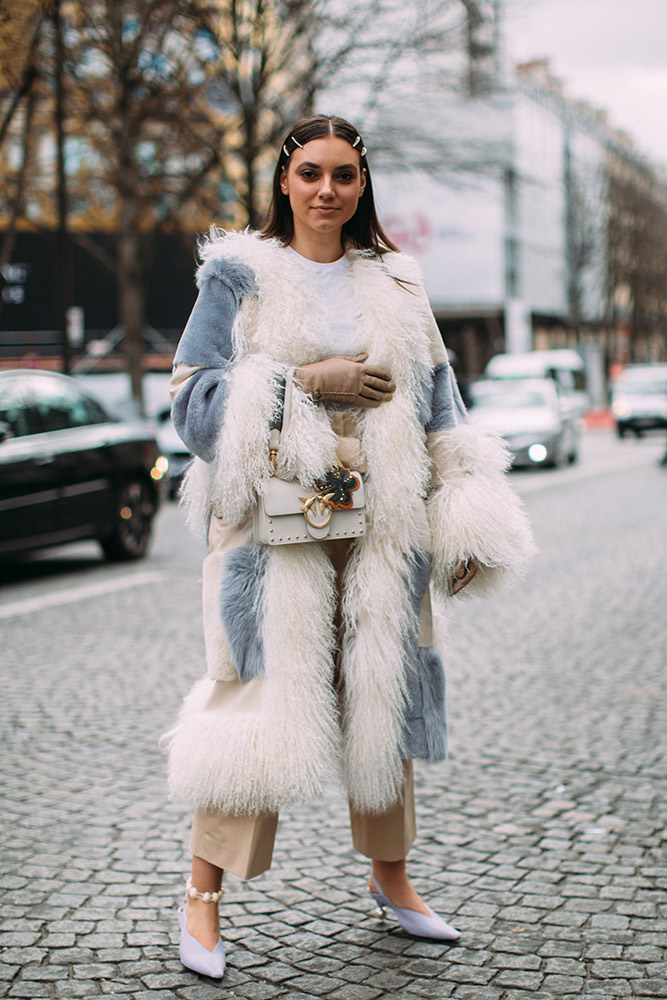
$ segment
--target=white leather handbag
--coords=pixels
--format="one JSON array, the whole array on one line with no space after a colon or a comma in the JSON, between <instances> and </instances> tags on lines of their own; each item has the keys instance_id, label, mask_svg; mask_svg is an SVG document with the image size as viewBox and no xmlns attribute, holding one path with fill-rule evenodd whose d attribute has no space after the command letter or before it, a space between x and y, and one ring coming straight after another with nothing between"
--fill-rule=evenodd
<instances>
[{"instance_id":1,"label":"white leather handbag","mask_svg":"<svg viewBox=\"0 0 667 1000\"><path fill-rule=\"evenodd\" d=\"M344 539L364 535L366 528L364 486L361 474L339 465L334 467L313 487L306 487L296 479L286 481L275 475L281 428L274 425L271 431L269 450L274 471L263 494L259 496L253 511L253 532L255 541L270 545L286 545L330 539ZM290 371L286 382L281 430L287 427L291 405L292 376Z\"/></svg>"}]
</instances>

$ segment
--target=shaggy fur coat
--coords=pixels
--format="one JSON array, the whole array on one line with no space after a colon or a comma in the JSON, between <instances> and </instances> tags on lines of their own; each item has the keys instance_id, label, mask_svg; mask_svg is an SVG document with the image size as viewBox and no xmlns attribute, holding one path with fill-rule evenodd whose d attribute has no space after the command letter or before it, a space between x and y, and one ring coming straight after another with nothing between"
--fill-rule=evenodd
<instances>
[{"instance_id":1,"label":"shaggy fur coat","mask_svg":"<svg viewBox=\"0 0 667 1000\"><path fill-rule=\"evenodd\" d=\"M170 739L170 794L195 806L239 813L271 811L318 794L330 780L341 776L357 809L370 812L385 810L401 795L404 757L443 760L446 750L445 681L441 653L432 645L427 612L429 588L446 600L453 571L466 558L475 557L481 569L463 594L488 593L522 572L533 550L530 531L519 501L505 479L508 457L503 443L470 427L415 261L403 254L347 251L368 361L390 371L397 386L393 400L374 409L347 408L356 428L365 474L368 533L356 540L344 573L340 595L326 545L317 543L270 547L253 543L250 525L253 505L272 473L267 447L279 380L291 368L326 358L326 323L315 287L278 242L249 233L213 234L204 246L198 276L199 296L177 350L172 384L174 423L195 456L182 493L191 525L208 530L209 552L204 565L204 621L208 674L190 691ZM294 385L289 428L280 441L278 475L312 485L334 462L338 444L332 410L317 404ZM340 597L344 637L338 649L333 620ZM337 659L341 684L332 683Z\"/></svg>"}]
</instances>

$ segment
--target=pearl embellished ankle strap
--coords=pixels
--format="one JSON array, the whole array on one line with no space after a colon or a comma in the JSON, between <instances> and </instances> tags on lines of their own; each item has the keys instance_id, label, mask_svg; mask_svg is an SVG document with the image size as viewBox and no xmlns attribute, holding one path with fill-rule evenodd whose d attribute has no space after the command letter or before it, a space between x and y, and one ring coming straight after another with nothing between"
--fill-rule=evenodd
<instances>
[{"instance_id":1,"label":"pearl embellished ankle strap","mask_svg":"<svg viewBox=\"0 0 667 1000\"><path fill-rule=\"evenodd\" d=\"M224 888L221 887L220 890L213 892L201 892L193 886L190 878L188 878L186 882L186 897L194 899L198 899L206 903L216 903L224 896Z\"/></svg>"}]
</instances>

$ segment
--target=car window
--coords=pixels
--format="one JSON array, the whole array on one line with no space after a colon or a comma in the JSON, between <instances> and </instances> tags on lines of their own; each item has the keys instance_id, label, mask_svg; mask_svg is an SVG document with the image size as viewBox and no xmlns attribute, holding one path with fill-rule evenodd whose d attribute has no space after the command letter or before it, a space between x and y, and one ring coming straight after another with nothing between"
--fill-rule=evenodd
<instances>
[{"instance_id":1,"label":"car window","mask_svg":"<svg viewBox=\"0 0 667 1000\"><path fill-rule=\"evenodd\" d=\"M523 388L517 383L504 386L502 390L495 386L486 383L482 385L474 385L470 387L472 392L474 401L476 406L487 406L496 408L511 409L529 407L537 407L549 405L543 391Z\"/></svg>"},{"instance_id":2,"label":"car window","mask_svg":"<svg viewBox=\"0 0 667 1000\"><path fill-rule=\"evenodd\" d=\"M553 376L556 382L563 391L573 391L574 387L574 379L573 374L570 370L564 369L556 369Z\"/></svg>"},{"instance_id":3,"label":"car window","mask_svg":"<svg viewBox=\"0 0 667 1000\"><path fill-rule=\"evenodd\" d=\"M81 396L81 412L85 412L87 419L83 422L86 424L92 424L109 422L110 417L98 402L86 396Z\"/></svg>"},{"instance_id":4,"label":"car window","mask_svg":"<svg viewBox=\"0 0 667 1000\"><path fill-rule=\"evenodd\" d=\"M616 387L617 391L641 395L663 395L667 393L667 381L659 379L652 379L629 376L625 379L620 380Z\"/></svg>"},{"instance_id":5,"label":"car window","mask_svg":"<svg viewBox=\"0 0 667 1000\"><path fill-rule=\"evenodd\" d=\"M28 404L23 384L16 378L4 380L0 383L0 423L5 424L10 436L15 437L23 436L31 432L29 428L26 411Z\"/></svg>"},{"instance_id":6,"label":"car window","mask_svg":"<svg viewBox=\"0 0 667 1000\"><path fill-rule=\"evenodd\" d=\"M52 379L40 378L31 381L30 387L31 395L30 401L36 413L35 426L28 433L37 433L72 428L105 422L109 419L100 404L80 393L77 387Z\"/></svg>"}]
</instances>

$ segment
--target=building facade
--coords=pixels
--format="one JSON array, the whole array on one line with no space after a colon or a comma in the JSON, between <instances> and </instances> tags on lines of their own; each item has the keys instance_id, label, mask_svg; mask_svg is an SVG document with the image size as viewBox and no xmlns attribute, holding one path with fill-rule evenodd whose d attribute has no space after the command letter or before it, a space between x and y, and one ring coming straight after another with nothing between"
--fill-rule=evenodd
<instances>
[{"instance_id":1,"label":"building facade","mask_svg":"<svg viewBox=\"0 0 667 1000\"><path fill-rule=\"evenodd\" d=\"M667 265L665 258L667 180L638 153L627 136L612 128L602 112L564 97L562 83L551 74L547 60L540 60L498 72L483 93L466 91L437 101L431 92L425 114L433 127L455 136L460 148L469 147L470 167L454 172L385 171L374 181L383 218L393 240L420 260L438 323L466 378L478 376L493 353L553 347L575 347L598 368L635 361L655 361L667 359Z\"/></svg>"}]
</instances>

